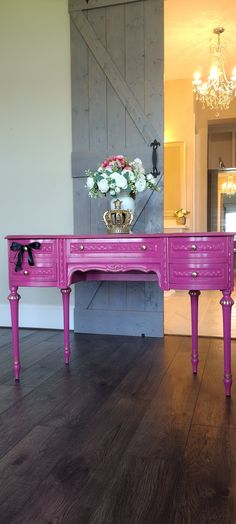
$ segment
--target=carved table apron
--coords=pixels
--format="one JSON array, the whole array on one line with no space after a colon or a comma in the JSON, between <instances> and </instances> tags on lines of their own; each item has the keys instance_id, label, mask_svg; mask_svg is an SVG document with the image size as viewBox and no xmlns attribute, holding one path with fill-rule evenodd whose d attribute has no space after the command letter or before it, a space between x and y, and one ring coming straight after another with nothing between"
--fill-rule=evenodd
<instances>
[{"instance_id":1,"label":"carved table apron","mask_svg":"<svg viewBox=\"0 0 236 524\"><path fill-rule=\"evenodd\" d=\"M69 300L72 284L80 281L91 280L140 280L145 281L156 280L162 290L187 290L190 296L191 304L192 344L192 361L193 373L197 373L198 359L198 301L201 290L222 290L223 296L220 302L223 312L224 362L224 382L226 395L230 396L232 380L231 369L231 310L233 303L231 296L234 283L233 257L234 253L234 233L183 233L179 234L147 234L88 236L8 236L9 283L10 291L9 298L11 310L14 369L15 380L20 380L20 364L18 322L19 286L36 287L58 287L62 294L64 321L64 351L65 363L69 364L70 351L69 342Z\"/></svg>"}]
</instances>

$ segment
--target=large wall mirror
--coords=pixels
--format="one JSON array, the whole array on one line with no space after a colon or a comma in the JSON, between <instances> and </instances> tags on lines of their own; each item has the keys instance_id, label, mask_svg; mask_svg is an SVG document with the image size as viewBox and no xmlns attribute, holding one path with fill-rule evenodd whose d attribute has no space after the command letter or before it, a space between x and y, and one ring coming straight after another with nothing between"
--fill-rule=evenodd
<instances>
[{"instance_id":1,"label":"large wall mirror","mask_svg":"<svg viewBox=\"0 0 236 524\"><path fill-rule=\"evenodd\" d=\"M165 227L167 227L175 224L174 212L179 208L186 208L187 195L186 172L185 163L186 165L185 151L186 147L185 142L179 141L181 142L168 142L164 144L164 211Z\"/></svg>"},{"instance_id":2,"label":"large wall mirror","mask_svg":"<svg viewBox=\"0 0 236 524\"><path fill-rule=\"evenodd\" d=\"M208 171L208 231L219 231L232 232L236 231L236 169L211 170Z\"/></svg>"},{"instance_id":3,"label":"large wall mirror","mask_svg":"<svg viewBox=\"0 0 236 524\"><path fill-rule=\"evenodd\" d=\"M232 232L236 231L236 139L236 119L229 119L218 122L209 123L208 128L208 231L221 231Z\"/></svg>"}]
</instances>

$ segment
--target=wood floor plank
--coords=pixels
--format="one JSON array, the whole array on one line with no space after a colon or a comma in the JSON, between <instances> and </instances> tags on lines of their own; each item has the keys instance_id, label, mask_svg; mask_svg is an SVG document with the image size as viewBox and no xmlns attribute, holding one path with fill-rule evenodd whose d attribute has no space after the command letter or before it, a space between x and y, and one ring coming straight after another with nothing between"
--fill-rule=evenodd
<instances>
[{"instance_id":1,"label":"wood floor plank","mask_svg":"<svg viewBox=\"0 0 236 524\"><path fill-rule=\"evenodd\" d=\"M236 341L232 340L232 371L233 375L232 394L232 400L225 397L223 379L223 364L224 360L223 351L223 339L210 339L210 344L209 353L203 376L202 385L200 392L199 397L194 415L193 423L202 425L219 426L223 424L227 427L229 426L236 428L236 403L234 400L236 396Z\"/></svg>"},{"instance_id":2,"label":"wood floor plank","mask_svg":"<svg viewBox=\"0 0 236 524\"><path fill-rule=\"evenodd\" d=\"M236 441L236 430L231 428L225 429L224 427L218 428L206 426L193 425L191 428L185 453L182 468L182 477L180 481L179 486L174 488L172 510L170 513L170 523L175 516L184 521L185 523L191 514L191 521L195 523L200 522L204 523L212 522L220 524L226 524L235 522L236 512L235 498L236 488L236 477L235 473L236 459L235 443Z\"/></svg>"},{"instance_id":3,"label":"wood floor plank","mask_svg":"<svg viewBox=\"0 0 236 524\"><path fill-rule=\"evenodd\" d=\"M14 387L7 385L0 385L0 414L2 413L18 402L21 402L25 396L29 394L34 388L33 386L28 386Z\"/></svg>"},{"instance_id":4,"label":"wood floor plank","mask_svg":"<svg viewBox=\"0 0 236 524\"><path fill-rule=\"evenodd\" d=\"M201 339L200 343L201 357L197 376L192 374L190 364L190 356L189 352L190 338L182 338L181 347L173 360L164 377L156 394L153 398L147 411L131 443L132 453L138 456L169 459L174 460L183 454L199 392L209 345L209 339Z\"/></svg>"},{"instance_id":5,"label":"wood floor plank","mask_svg":"<svg viewBox=\"0 0 236 524\"><path fill-rule=\"evenodd\" d=\"M52 330L33 330L32 332L20 337L20 351L22 367L27 366L27 362L29 363L37 360L37 357L41 358L41 350L43 351L44 347L45 347L43 343L47 340L57 337L61 342L61 346L63 343L63 338L62 334ZM0 355L0 365L2 370L6 369L8 365L12 363L12 342L1 348ZM0 380L4 380L2 373L0 376ZM38 348L39 343L42 345ZM21 335L21 329L20 332Z\"/></svg>"}]
</instances>

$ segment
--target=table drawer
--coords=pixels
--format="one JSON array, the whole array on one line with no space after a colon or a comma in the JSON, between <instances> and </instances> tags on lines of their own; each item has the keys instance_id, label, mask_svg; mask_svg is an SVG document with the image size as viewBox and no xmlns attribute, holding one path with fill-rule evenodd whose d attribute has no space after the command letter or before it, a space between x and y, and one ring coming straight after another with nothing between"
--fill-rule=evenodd
<instances>
[{"instance_id":1,"label":"table drawer","mask_svg":"<svg viewBox=\"0 0 236 524\"><path fill-rule=\"evenodd\" d=\"M16 272L14 263L10 263L9 272L10 270L10 281L13 283L18 283L18 285L25 285L32 284L36 282L57 282L57 267L56 263L48 263L38 264L34 266L30 266L26 263L23 264L22 269Z\"/></svg>"},{"instance_id":2,"label":"table drawer","mask_svg":"<svg viewBox=\"0 0 236 524\"><path fill-rule=\"evenodd\" d=\"M169 264L169 277L170 287L182 289L222 289L227 288L228 282L228 268L227 264L219 264L215 263L214 266L209 268L208 264L197 263L185 264Z\"/></svg>"},{"instance_id":3,"label":"table drawer","mask_svg":"<svg viewBox=\"0 0 236 524\"><path fill-rule=\"evenodd\" d=\"M32 253L34 261L40 260L43 258L52 259L56 257L57 253L57 240L55 239L25 238L19 239L15 240L9 241L9 254L10 262L16 262L18 257L19 251L11 251L10 247L14 241L22 246L26 247L30 244L36 242L40 243L40 249L32 249ZM27 251L24 249L23 260L24 262L27 261L28 255Z\"/></svg>"},{"instance_id":4,"label":"table drawer","mask_svg":"<svg viewBox=\"0 0 236 524\"><path fill-rule=\"evenodd\" d=\"M109 256L109 259L114 258L129 258L129 255L136 259L141 258L144 256L148 258L154 258L159 261L161 257L161 243L160 239L155 239L154 241L143 239L135 239L129 238L128 240L124 239L95 241L86 239L69 239L67 243L67 257L72 260L81 256L83 259L105 257Z\"/></svg>"},{"instance_id":5,"label":"table drawer","mask_svg":"<svg viewBox=\"0 0 236 524\"><path fill-rule=\"evenodd\" d=\"M198 237L191 237L187 238L169 238L169 254L170 260L183 259L197 259L201 256L201 260L210 259L227 259L227 238L219 237L220 238Z\"/></svg>"}]
</instances>

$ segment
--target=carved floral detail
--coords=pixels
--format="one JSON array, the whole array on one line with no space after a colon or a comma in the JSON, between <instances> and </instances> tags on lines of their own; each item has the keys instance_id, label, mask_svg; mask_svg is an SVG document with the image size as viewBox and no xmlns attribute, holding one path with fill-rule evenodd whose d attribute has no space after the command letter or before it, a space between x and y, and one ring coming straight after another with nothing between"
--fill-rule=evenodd
<instances>
[{"instance_id":1,"label":"carved floral detail","mask_svg":"<svg viewBox=\"0 0 236 524\"><path fill-rule=\"evenodd\" d=\"M94 244L90 243L86 244L87 243L83 244L83 252L113 252L117 253L122 252L140 252L143 250L142 246L145 245L148 252L152 252L156 253L160 250L158 244L152 245L154 244L143 241L143 243L121 243L115 242L113 243L109 242L108 244L104 243L98 244L99 243ZM77 243L70 243L70 254L76 254L81 253L81 244Z\"/></svg>"},{"instance_id":2,"label":"carved floral detail","mask_svg":"<svg viewBox=\"0 0 236 524\"><path fill-rule=\"evenodd\" d=\"M224 253L226 245L224 241L222 242L214 242L210 241L202 242L196 241L197 250L193 252L196 253L199 251L202 252L220 252ZM192 251L192 241L190 238L189 241L185 243L181 242L172 242L171 247L172 251Z\"/></svg>"},{"instance_id":3,"label":"carved floral detail","mask_svg":"<svg viewBox=\"0 0 236 524\"><path fill-rule=\"evenodd\" d=\"M31 279L37 280L38 279L44 279L56 281L56 266L48 266L40 267L36 265L29 269L27 281ZM14 280L17 278L17 281L23 277L22 272L15 273L14 267L12 264L11 271L11 275Z\"/></svg>"},{"instance_id":4,"label":"carved floral detail","mask_svg":"<svg viewBox=\"0 0 236 524\"><path fill-rule=\"evenodd\" d=\"M40 248L40 252L38 254L46 253L48 254L52 254L54 251L54 244L50 243L42 243Z\"/></svg>"},{"instance_id":5,"label":"carved floral detail","mask_svg":"<svg viewBox=\"0 0 236 524\"><path fill-rule=\"evenodd\" d=\"M156 266L155 268L145 265L141 265L137 263L133 264L107 264L103 263L99 265L95 263L94 265L90 264L83 265L81 266L76 264L70 271L71 274L76 271L86 272L89 271L115 272L141 271L147 273L152 272L156 273Z\"/></svg>"},{"instance_id":6,"label":"carved floral detail","mask_svg":"<svg viewBox=\"0 0 236 524\"><path fill-rule=\"evenodd\" d=\"M220 269L216 270L207 270L197 268L198 277L211 278L222 278L224 275L224 271ZM173 276L178 277L187 277L187 278L191 277L193 270L194 269L189 269L187 270L173 270Z\"/></svg>"}]
</instances>

